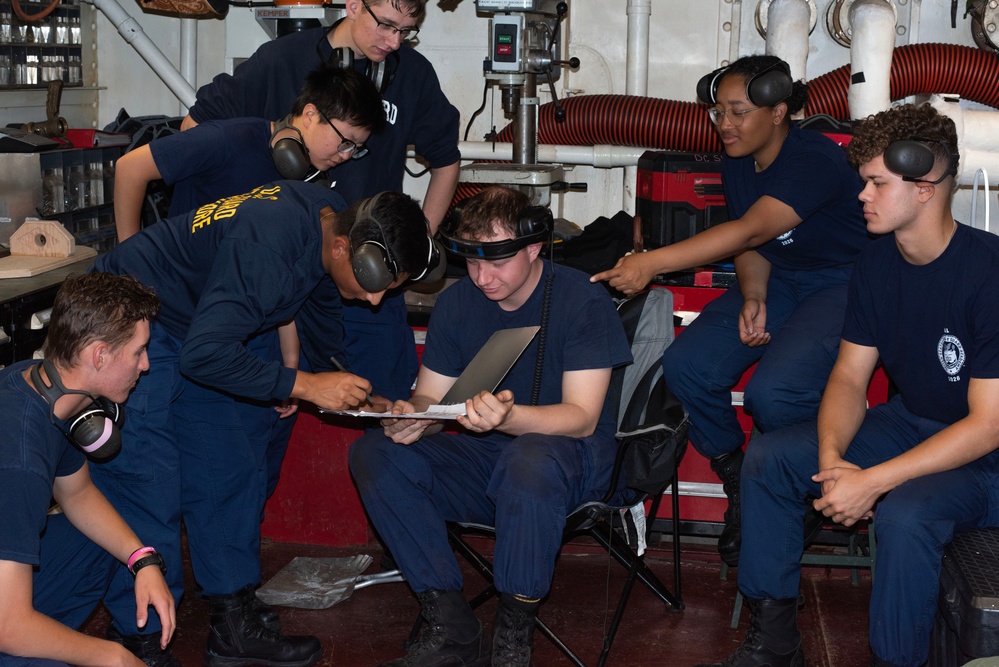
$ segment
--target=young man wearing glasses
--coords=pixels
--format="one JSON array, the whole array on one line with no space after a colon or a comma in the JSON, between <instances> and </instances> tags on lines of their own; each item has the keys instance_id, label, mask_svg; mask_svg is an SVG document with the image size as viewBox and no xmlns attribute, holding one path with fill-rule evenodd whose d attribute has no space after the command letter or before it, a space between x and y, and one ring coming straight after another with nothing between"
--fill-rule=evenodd
<instances>
[{"instance_id":1,"label":"young man wearing glasses","mask_svg":"<svg viewBox=\"0 0 999 667\"><path fill-rule=\"evenodd\" d=\"M745 391L745 407L762 433L813 419L838 350L846 299L846 287L854 260L869 241L857 196L862 184L841 148L819 133L798 128L789 119L806 104L806 84L792 81L788 64L773 56L747 56L705 77L698 86L698 97L712 106L708 111L724 147L721 174L730 220L669 246L624 257L614 268L593 276L630 295L643 288L656 276L734 257L737 283L710 304L665 352L663 361L667 382L690 413L692 445L708 459L722 483L729 503L718 547L724 562L737 565L741 540L739 486L745 436L731 404L731 390L748 367L759 362Z\"/></svg>"},{"instance_id":2,"label":"young man wearing glasses","mask_svg":"<svg viewBox=\"0 0 999 667\"><path fill-rule=\"evenodd\" d=\"M457 184L460 154L457 148L459 113L445 96L431 62L409 45L417 35L427 0L345 0L346 17L329 28L321 27L293 33L266 43L230 74L221 74L198 91L197 100L182 125L184 129L209 120L250 116L276 118L286 113L307 73L321 63L330 62L359 70L378 82L387 116L386 130L370 138L368 146L377 159L350 161L337 168L334 187L349 203L385 190L402 191L409 145L429 167L429 179L421 207L434 233L449 207ZM350 323L347 350L350 366L370 379L378 393L393 399L408 399L418 366L412 331L406 322L406 309L401 293L387 298L378 311L362 307L345 307L345 319Z\"/></svg>"}]
</instances>

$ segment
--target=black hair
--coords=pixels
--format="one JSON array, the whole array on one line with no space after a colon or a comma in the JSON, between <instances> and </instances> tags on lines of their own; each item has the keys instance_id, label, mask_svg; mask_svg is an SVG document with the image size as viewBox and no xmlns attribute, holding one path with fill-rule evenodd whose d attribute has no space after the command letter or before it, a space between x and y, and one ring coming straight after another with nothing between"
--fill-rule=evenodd
<instances>
[{"instance_id":1,"label":"black hair","mask_svg":"<svg viewBox=\"0 0 999 667\"><path fill-rule=\"evenodd\" d=\"M302 115L307 104L313 104L330 120L341 120L376 133L381 131L386 123L386 117L382 101L377 89L370 79L352 68L344 68L331 64L323 64L308 74L301 93L293 105L292 116Z\"/></svg>"}]
</instances>

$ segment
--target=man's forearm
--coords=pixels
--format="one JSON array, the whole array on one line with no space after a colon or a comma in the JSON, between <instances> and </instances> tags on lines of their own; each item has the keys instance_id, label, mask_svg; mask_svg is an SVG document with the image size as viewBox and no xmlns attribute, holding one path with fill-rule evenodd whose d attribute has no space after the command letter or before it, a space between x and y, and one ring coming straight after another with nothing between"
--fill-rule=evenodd
<instances>
[{"instance_id":1,"label":"man's forearm","mask_svg":"<svg viewBox=\"0 0 999 667\"><path fill-rule=\"evenodd\" d=\"M460 167L460 162L444 167L431 169L430 180L423 204L423 212L429 223L432 234L436 232L440 225L451 204L458 182Z\"/></svg>"}]
</instances>

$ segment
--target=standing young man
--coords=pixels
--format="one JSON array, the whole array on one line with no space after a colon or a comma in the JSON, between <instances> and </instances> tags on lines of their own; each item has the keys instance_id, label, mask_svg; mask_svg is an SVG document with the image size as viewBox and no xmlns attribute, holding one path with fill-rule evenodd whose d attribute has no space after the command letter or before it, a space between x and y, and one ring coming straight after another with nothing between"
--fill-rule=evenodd
<instances>
[{"instance_id":1,"label":"standing young man","mask_svg":"<svg viewBox=\"0 0 999 667\"><path fill-rule=\"evenodd\" d=\"M239 400L282 401L293 398L335 409L360 405L372 388L368 380L343 372L306 372L261 359L247 349L246 340L290 320L306 307L315 306L317 326L299 330L303 352L313 370L326 371L343 352L339 302L344 297L379 303L386 289L425 269L428 240L423 214L415 201L399 193L384 193L346 209L340 196L324 187L298 181L277 181L149 227L95 261L98 270L132 275L164 296L160 316L151 328L152 371L142 378L126 408L125 434L132 447L114 461L94 470L95 480L115 506L129 508L129 520L141 537L163 543L170 585L178 599L181 593L180 519L186 527L194 574L213 610L205 664L209 667L256 665L304 667L321 659L322 647L316 637L287 637L265 623L257 609L254 592L260 581L259 542L265 468L263 460L270 434L245 421ZM123 595L105 601L117 627L128 619L130 599ZM134 625L115 628L126 637L140 632ZM374 268L382 272L377 282L370 279Z\"/></svg>"},{"instance_id":2,"label":"standing young man","mask_svg":"<svg viewBox=\"0 0 999 667\"><path fill-rule=\"evenodd\" d=\"M495 584L500 596L492 645L492 666L528 666L534 622L540 601L548 592L566 515L581 502L599 498L607 489L616 451L614 416L605 397L612 369L632 359L621 321L608 295L580 272L541 259L540 252L551 231L550 211L529 206L526 195L496 186L482 191L462 207L458 227L445 233L449 250L467 259L469 276L446 290L435 303L414 397L396 403L392 411L400 415L438 403L489 337L498 330L542 324L542 329L494 393L484 392L465 402L467 414L458 418L461 433L441 433L444 424L428 420L386 419L383 433L370 431L350 447L350 467L370 518L418 597L426 623L422 636L395 665L488 665L490 651L481 626L462 595L462 576L446 534L445 521L466 521L496 526Z\"/></svg>"},{"instance_id":3,"label":"standing young man","mask_svg":"<svg viewBox=\"0 0 999 667\"><path fill-rule=\"evenodd\" d=\"M198 91L196 101L182 127L186 129L204 121L250 116L276 118L285 114L299 92L307 74L323 62L349 66L377 80L388 122L384 131L369 138L368 147L379 158L346 162L337 168L334 188L350 203L382 191L401 191L409 145L427 163L431 175L421 207L434 233L451 204L458 180L460 154L457 147L459 114L446 98L430 62L405 42L416 37L427 0L345 0L346 17L330 28L321 27L297 32L266 43L230 74L221 74ZM401 294L393 294L378 308L347 305L345 316L348 325L347 352L351 368L370 380L379 394L395 399L409 397L418 365L412 332L406 321L406 307Z\"/></svg>"},{"instance_id":4,"label":"standing young man","mask_svg":"<svg viewBox=\"0 0 999 667\"><path fill-rule=\"evenodd\" d=\"M134 623L145 627L151 605L162 624L150 641L165 649L175 627L174 602L159 566L163 563L153 547L146 547L91 481L81 447L113 453L118 431L97 401L124 402L141 374L150 368L146 349L151 321L160 302L154 293L130 277L93 273L67 278L57 294L44 347L45 361L20 361L0 371L0 429L5 435L0 450L0 505L5 509L0 531L0 664L9 667L66 667L68 662L82 667L143 666L143 662L122 645L76 632L100 601L114 572L121 570L134 580ZM51 498L56 500L62 512L49 512ZM140 459L146 455L140 450L131 454Z\"/></svg>"},{"instance_id":5,"label":"standing young man","mask_svg":"<svg viewBox=\"0 0 999 667\"><path fill-rule=\"evenodd\" d=\"M118 162L115 184L115 216L119 242L139 231L142 202L148 182L161 178L174 187L169 216L180 215L217 200L247 192L258 186L283 178L302 180L320 179L335 167L367 153L366 141L385 126L385 115L377 89L369 79L357 71L324 64L309 72L297 100L287 108L291 113L278 123L260 118L242 118L207 122L190 130L158 139L123 156ZM248 417L259 419L259 428L272 431L267 453L267 496L275 489L294 421L295 403L276 405L243 402ZM298 369L301 351L294 321L275 330L253 338L250 347L263 360L280 359L286 367ZM302 324L306 330L312 328L308 321Z\"/></svg>"},{"instance_id":6,"label":"standing young man","mask_svg":"<svg viewBox=\"0 0 999 667\"><path fill-rule=\"evenodd\" d=\"M806 498L829 519L850 526L877 511L878 575L873 584L869 632L874 666L916 667L927 660L943 550L957 532L999 524L999 420L995 409L999 393L999 285L990 277L999 259L999 237L956 223L950 210L959 153L954 123L928 105L907 105L873 115L860 125L848 148L865 184L860 196L869 232L883 235L858 258L850 286L843 340L815 422L764 434L749 448L743 469L743 537L738 582L753 615L745 644L720 665L727 667L802 667L805 663L796 617ZM900 392L886 403L866 409L867 383L880 360Z\"/></svg>"}]
</instances>

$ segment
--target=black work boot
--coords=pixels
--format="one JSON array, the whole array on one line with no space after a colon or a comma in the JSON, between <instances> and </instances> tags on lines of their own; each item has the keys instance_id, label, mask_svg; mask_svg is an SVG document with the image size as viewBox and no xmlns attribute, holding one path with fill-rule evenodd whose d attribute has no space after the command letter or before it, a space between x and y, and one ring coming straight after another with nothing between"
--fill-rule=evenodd
<instances>
[{"instance_id":1,"label":"black work boot","mask_svg":"<svg viewBox=\"0 0 999 667\"><path fill-rule=\"evenodd\" d=\"M529 667L532 649L532 642L539 602L527 602L502 592L497 609L493 637L491 667Z\"/></svg>"},{"instance_id":2,"label":"black work boot","mask_svg":"<svg viewBox=\"0 0 999 667\"><path fill-rule=\"evenodd\" d=\"M269 667L306 667L319 661L322 656L322 648L318 638L310 636L299 636L287 637L263 626L254 607L255 593L253 586L248 586L233 594L218 596L205 596L211 605L211 623L204 663L208 667L237 667L245 665L263 665Z\"/></svg>"},{"instance_id":3,"label":"black work boot","mask_svg":"<svg viewBox=\"0 0 999 667\"><path fill-rule=\"evenodd\" d=\"M481 624L460 591L447 591L431 590L417 594L421 607L421 614L425 622L416 641L408 647L405 657L380 665L380 667L484 667L488 664L489 654Z\"/></svg>"},{"instance_id":4,"label":"black work boot","mask_svg":"<svg viewBox=\"0 0 999 667\"><path fill-rule=\"evenodd\" d=\"M738 566L741 543L741 522L740 481L744 452L741 447L732 452L710 459L710 466L721 481L728 501L728 506L724 514L724 527L718 541L718 550L723 562L732 567Z\"/></svg>"},{"instance_id":5,"label":"black work boot","mask_svg":"<svg viewBox=\"0 0 999 667\"><path fill-rule=\"evenodd\" d=\"M280 617L275 609L265 603L256 596L254 587L254 593L251 599L251 607L253 612L262 626L269 630L280 633L282 629Z\"/></svg>"},{"instance_id":6,"label":"black work boot","mask_svg":"<svg viewBox=\"0 0 999 667\"><path fill-rule=\"evenodd\" d=\"M123 636L111 625L108 629L106 635L107 639L123 646L149 667L181 667L180 662L172 655L169 646L165 650L160 647L161 633L157 632L151 634Z\"/></svg>"},{"instance_id":7,"label":"black work boot","mask_svg":"<svg viewBox=\"0 0 999 667\"><path fill-rule=\"evenodd\" d=\"M719 663L697 665L696 667L806 667L800 635L796 624L797 598L777 600L757 600L746 598L751 613L750 624L745 641L730 657Z\"/></svg>"}]
</instances>

